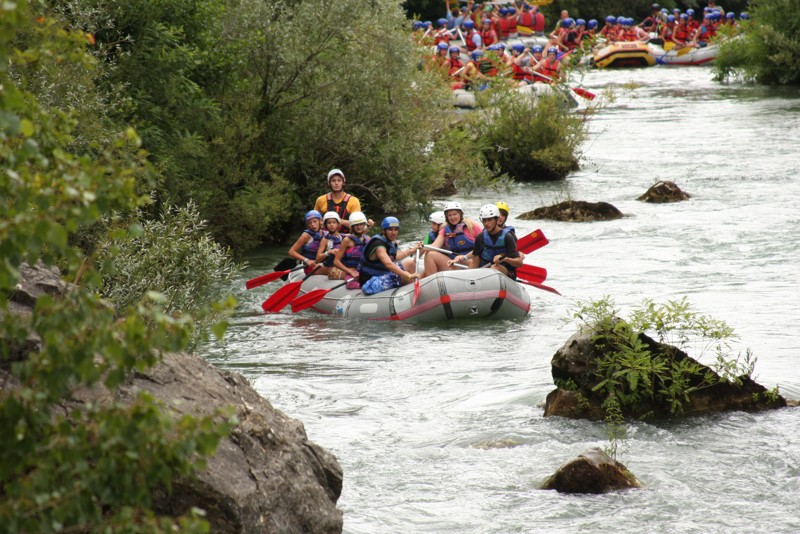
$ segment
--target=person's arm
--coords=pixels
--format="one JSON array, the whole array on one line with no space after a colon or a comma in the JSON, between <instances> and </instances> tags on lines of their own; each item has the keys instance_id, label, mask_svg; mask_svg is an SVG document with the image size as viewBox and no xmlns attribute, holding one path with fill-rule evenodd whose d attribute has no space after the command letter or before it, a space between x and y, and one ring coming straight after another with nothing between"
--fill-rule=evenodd
<instances>
[{"instance_id":1,"label":"person's arm","mask_svg":"<svg viewBox=\"0 0 800 534\"><path fill-rule=\"evenodd\" d=\"M318 197L314 205L313 209L323 213L327 212L327 203L326 194Z\"/></svg>"},{"instance_id":2,"label":"person's arm","mask_svg":"<svg viewBox=\"0 0 800 534\"><path fill-rule=\"evenodd\" d=\"M419 274L407 272L401 269L397 265L389 256L385 247L381 246L376 249L374 253L384 266L391 272L399 276L402 281L408 281L416 277L419 278ZM399 252L397 258L399 261Z\"/></svg>"},{"instance_id":3,"label":"person's arm","mask_svg":"<svg viewBox=\"0 0 800 534\"><path fill-rule=\"evenodd\" d=\"M471 252L471 256L468 263L469 268L474 269L478 268L480 264L480 257L484 247L483 236L481 233L475 240L475 243Z\"/></svg>"},{"instance_id":4,"label":"person's arm","mask_svg":"<svg viewBox=\"0 0 800 534\"><path fill-rule=\"evenodd\" d=\"M328 253L328 237L323 237L320 242L320 245L317 252L316 259L316 263L320 263L324 260Z\"/></svg>"},{"instance_id":5,"label":"person's arm","mask_svg":"<svg viewBox=\"0 0 800 534\"><path fill-rule=\"evenodd\" d=\"M316 262L312 260L305 258L300 252L300 250L308 241L312 239L310 235L304 232L296 241L289 250L288 254L289 256L302 262L311 267L316 266Z\"/></svg>"},{"instance_id":6,"label":"person's arm","mask_svg":"<svg viewBox=\"0 0 800 534\"><path fill-rule=\"evenodd\" d=\"M505 237L505 243L506 253L505 257L502 261L516 268L521 267L524 259L517 249L516 240L513 234L509 232Z\"/></svg>"},{"instance_id":7,"label":"person's arm","mask_svg":"<svg viewBox=\"0 0 800 534\"><path fill-rule=\"evenodd\" d=\"M333 265L340 270L354 278L358 278L359 274L357 270L349 268L343 264L342 259L346 251L356 245L355 242L349 237L345 237L342 241L339 249L334 252L334 256Z\"/></svg>"}]
</instances>

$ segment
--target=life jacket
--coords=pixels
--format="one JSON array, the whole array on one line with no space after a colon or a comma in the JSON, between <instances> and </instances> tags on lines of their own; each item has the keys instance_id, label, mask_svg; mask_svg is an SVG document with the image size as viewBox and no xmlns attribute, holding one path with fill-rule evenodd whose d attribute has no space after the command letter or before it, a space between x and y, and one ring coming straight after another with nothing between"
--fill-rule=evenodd
<instances>
[{"instance_id":1,"label":"life jacket","mask_svg":"<svg viewBox=\"0 0 800 534\"><path fill-rule=\"evenodd\" d=\"M676 27L674 31L673 40L681 43L685 43L689 38L689 29L687 25L680 24Z\"/></svg>"},{"instance_id":2,"label":"life jacket","mask_svg":"<svg viewBox=\"0 0 800 534\"><path fill-rule=\"evenodd\" d=\"M343 221L349 219L350 214L346 208L348 202L353 195L346 194L341 201L337 203L333 199L333 195L330 191L326 196L327 202L327 212L333 211L337 213Z\"/></svg>"},{"instance_id":3,"label":"life jacket","mask_svg":"<svg viewBox=\"0 0 800 534\"><path fill-rule=\"evenodd\" d=\"M339 250L343 237L341 234L335 235L328 234L326 237L327 241L327 251ZM334 259L333 255L328 254L323 261L323 265L327 267L332 267Z\"/></svg>"},{"instance_id":4,"label":"life jacket","mask_svg":"<svg viewBox=\"0 0 800 534\"><path fill-rule=\"evenodd\" d=\"M473 41L472 37L476 34L481 35L474 28L464 36L466 48L470 51L474 51L477 47Z\"/></svg>"},{"instance_id":5,"label":"life jacket","mask_svg":"<svg viewBox=\"0 0 800 534\"><path fill-rule=\"evenodd\" d=\"M638 39L638 35L634 28L624 30L621 40L629 42L637 41Z\"/></svg>"},{"instance_id":6,"label":"life jacket","mask_svg":"<svg viewBox=\"0 0 800 534\"><path fill-rule=\"evenodd\" d=\"M506 18L500 18L497 24L499 38L502 40L506 40L509 38L510 30L510 20Z\"/></svg>"},{"instance_id":7,"label":"life jacket","mask_svg":"<svg viewBox=\"0 0 800 534\"><path fill-rule=\"evenodd\" d=\"M363 249L360 263L358 267L359 272L371 276L381 276L390 272L379 259L370 259L370 255L380 246L386 246L388 255L393 263L396 259L397 251L397 242L391 242L383 235L376 235L371 238L368 243Z\"/></svg>"},{"instance_id":8,"label":"life jacket","mask_svg":"<svg viewBox=\"0 0 800 534\"><path fill-rule=\"evenodd\" d=\"M517 26L525 27L535 31L535 22L533 13L529 11L524 11L517 17Z\"/></svg>"},{"instance_id":9,"label":"life jacket","mask_svg":"<svg viewBox=\"0 0 800 534\"><path fill-rule=\"evenodd\" d=\"M498 69L496 64L487 58L481 58L476 62L476 66L477 66L480 72L486 76L496 76L498 73Z\"/></svg>"},{"instance_id":10,"label":"life jacket","mask_svg":"<svg viewBox=\"0 0 800 534\"><path fill-rule=\"evenodd\" d=\"M671 27L668 24L665 28L663 35L663 39L671 39L675 32L676 28L675 26Z\"/></svg>"},{"instance_id":11,"label":"life jacket","mask_svg":"<svg viewBox=\"0 0 800 534\"><path fill-rule=\"evenodd\" d=\"M537 12L534 16L534 28L533 28L535 32L545 32L545 17L543 13Z\"/></svg>"},{"instance_id":12,"label":"life jacket","mask_svg":"<svg viewBox=\"0 0 800 534\"><path fill-rule=\"evenodd\" d=\"M657 23L655 19L651 16L647 16L643 21L640 26L647 31L650 32L655 30Z\"/></svg>"},{"instance_id":13,"label":"life jacket","mask_svg":"<svg viewBox=\"0 0 800 534\"><path fill-rule=\"evenodd\" d=\"M317 255L322 237L325 237L324 231L313 232L309 229L305 229L304 233L308 234L312 239L308 241L301 247L300 252L306 259L316 260Z\"/></svg>"},{"instance_id":14,"label":"life jacket","mask_svg":"<svg viewBox=\"0 0 800 534\"><path fill-rule=\"evenodd\" d=\"M447 224L444 229L445 243L445 248L453 252L452 253L449 258L453 259L458 255L468 254L474 247L474 240L470 239L465 233L466 225L464 222L459 222L453 230L449 224Z\"/></svg>"},{"instance_id":15,"label":"life jacket","mask_svg":"<svg viewBox=\"0 0 800 534\"><path fill-rule=\"evenodd\" d=\"M700 42L707 42L711 40L711 38L715 36L716 31L713 25L709 25L703 24L698 29L698 35L697 40ZM705 29L705 31L702 30Z\"/></svg>"},{"instance_id":16,"label":"life jacket","mask_svg":"<svg viewBox=\"0 0 800 534\"><path fill-rule=\"evenodd\" d=\"M446 28L441 30L435 34L434 39L434 44L437 45L442 42L449 45L452 36Z\"/></svg>"},{"instance_id":17,"label":"life jacket","mask_svg":"<svg viewBox=\"0 0 800 534\"><path fill-rule=\"evenodd\" d=\"M437 236L437 233L432 230L430 230L427 236L427 240L425 244L432 244L435 240Z\"/></svg>"},{"instance_id":18,"label":"life jacket","mask_svg":"<svg viewBox=\"0 0 800 534\"><path fill-rule=\"evenodd\" d=\"M497 34L494 30L490 28L489 30L483 31L480 34L482 39L483 47L487 47L497 42Z\"/></svg>"},{"instance_id":19,"label":"life jacket","mask_svg":"<svg viewBox=\"0 0 800 534\"><path fill-rule=\"evenodd\" d=\"M345 251L341 259L342 264L349 268L358 268L363 256L363 251L369 240L369 237L365 235L358 237L351 234L347 236L355 243L353 247L351 247Z\"/></svg>"},{"instance_id":20,"label":"life jacket","mask_svg":"<svg viewBox=\"0 0 800 534\"><path fill-rule=\"evenodd\" d=\"M555 62L551 63L549 59L545 59L544 64L540 73L554 80L547 80L551 82L559 77L559 69L560 63L557 59Z\"/></svg>"},{"instance_id":21,"label":"life jacket","mask_svg":"<svg viewBox=\"0 0 800 534\"><path fill-rule=\"evenodd\" d=\"M513 62L511 64L512 78L516 80L525 80L532 81L532 76L530 72L525 70L525 67L520 66Z\"/></svg>"},{"instance_id":22,"label":"life jacket","mask_svg":"<svg viewBox=\"0 0 800 534\"><path fill-rule=\"evenodd\" d=\"M448 58L449 65L449 69L448 74L451 76L460 69L464 66L462 62L461 61L457 59L455 60L451 58Z\"/></svg>"},{"instance_id":23,"label":"life jacket","mask_svg":"<svg viewBox=\"0 0 800 534\"><path fill-rule=\"evenodd\" d=\"M508 30L510 35L516 33L517 33L517 20L514 16L510 16L506 19L508 22Z\"/></svg>"},{"instance_id":24,"label":"life jacket","mask_svg":"<svg viewBox=\"0 0 800 534\"><path fill-rule=\"evenodd\" d=\"M479 265L482 267L486 265L491 264L495 256L499 254L507 254L508 252L505 241L507 235L513 232L513 228L507 227L501 230L494 239L485 229L482 234L484 248L481 252ZM502 262L508 273L509 278L516 279L516 269L507 263Z\"/></svg>"},{"instance_id":25,"label":"life jacket","mask_svg":"<svg viewBox=\"0 0 800 534\"><path fill-rule=\"evenodd\" d=\"M578 32L574 30L569 30L566 34L564 41L564 46L569 50L573 50L577 47L578 37Z\"/></svg>"}]
</instances>

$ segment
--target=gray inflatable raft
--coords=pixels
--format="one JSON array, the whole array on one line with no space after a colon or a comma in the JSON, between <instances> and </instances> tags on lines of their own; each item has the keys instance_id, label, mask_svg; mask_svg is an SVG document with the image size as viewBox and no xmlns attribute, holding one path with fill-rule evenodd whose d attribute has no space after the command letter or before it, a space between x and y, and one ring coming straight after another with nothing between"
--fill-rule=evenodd
<instances>
[{"instance_id":1,"label":"gray inflatable raft","mask_svg":"<svg viewBox=\"0 0 800 534\"><path fill-rule=\"evenodd\" d=\"M324 314L332 314L340 317L375 320L403 320L421 322L444 321L454 319L489 318L494 319L517 319L525 317L530 311L530 297L524 287L497 271L483 268L439 273L420 280L420 292L416 303L412 305L414 290L413 284L367 296L359 290L349 290L343 286L331 291L311 309ZM302 285L298 297L316 289L327 289L338 286L343 282L316 275L309 277ZM302 272L298 272L291 278L302 279Z\"/></svg>"}]
</instances>

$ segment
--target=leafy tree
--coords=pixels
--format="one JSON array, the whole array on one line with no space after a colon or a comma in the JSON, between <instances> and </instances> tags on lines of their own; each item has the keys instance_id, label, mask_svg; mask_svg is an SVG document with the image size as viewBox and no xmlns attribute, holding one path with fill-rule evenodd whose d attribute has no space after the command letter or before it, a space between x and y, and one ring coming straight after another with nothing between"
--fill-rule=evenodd
<instances>
[{"instance_id":1,"label":"leafy tree","mask_svg":"<svg viewBox=\"0 0 800 534\"><path fill-rule=\"evenodd\" d=\"M754 0L751 5L751 20L741 22L743 32L735 38L722 42L720 52L715 61L716 79L723 80L739 77L745 80L770 85L800 85L800 25L795 15L800 9L800 2L796 0Z\"/></svg>"},{"instance_id":2,"label":"leafy tree","mask_svg":"<svg viewBox=\"0 0 800 534\"><path fill-rule=\"evenodd\" d=\"M150 508L154 488L169 488L174 476L192 476L231 426L211 418L174 418L170 411L143 393L131 406L76 403L74 393L92 385L114 388L130 373L155 364L163 351L181 350L191 336L191 317L164 313L157 293L115 314L97 293L102 278L89 268L81 284L60 298L41 297L31 316L10 313L9 305L24 262L58 264L74 276L82 262L81 252L69 241L69 235L107 215L141 206L146 199L136 194L136 180L148 176L136 133L130 128L104 145L81 151L73 135L77 123L68 113L40 104L25 86L31 72L70 64L71 76L93 63L84 48L92 41L84 32L64 31L44 19L31 28L25 0L0 4L0 189L0 340L0 377L0 434L5 438L0 453L0 529L5 532L106 531L156 532L173 530L204 531L208 527L195 511L182 518L158 517ZM17 351L32 339L40 339L40 347L20 359ZM23 42L29 46L12 50L11 45Z\"/></svg>"}]
</instances>

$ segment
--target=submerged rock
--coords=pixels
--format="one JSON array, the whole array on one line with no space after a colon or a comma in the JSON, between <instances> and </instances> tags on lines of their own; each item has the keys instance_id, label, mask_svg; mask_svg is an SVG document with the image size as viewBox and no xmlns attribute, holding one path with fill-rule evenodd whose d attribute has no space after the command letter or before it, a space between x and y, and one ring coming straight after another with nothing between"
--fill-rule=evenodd
<instances>
[{"instance_id":1,"label":"submerged rock","mask_svg":"<svg viewBox=\"0 0 800 534\"><path fill-rule=\"evenodd\" d=\"M547 207L542 207L520 214L517 218L525 220L545 219L570 222L582 222L612 220L622 218L624 215L617 208L610 204L605 202L592 203L584 201L566 201Z\"/></svg>"},{"instance_id":2,"label":"submerged rock","mask_svg":"<svg viewBox=\"0 0 800 534\"><path fill-rule=\"evenodd\" d=\"M599 494L641 487L634 475L621 463L613 459L600 449L595 447L587 450L575 459L561 467L544 482L542 489L555 490L562 493L578 493Z\"/></svg>"},{"instance_id":3,"label":"submerged rock","mask_svg":"<svg viewBox=\"0 0 800 534\"><path fill-rule=\"evenodd\" d=\"M606 399L601 391L593 391L602 381L597 375L598 361L605 357L604 351L593 339L593 333L588 329L582 329L573 335L554 355L551 361L552 375L557 388L547 396L544 411L544 416L560 416L577 419L603 420L604 416L603 403ZM697 372L689 376L684 388L697 387L688 393L686 398L681 397L684 415L699 415L736 410L755 412L787 406L787 400L744 375L734 382L723 381L711 368L698 362L676 347L657 342L641 332L638 339L646 345L651 354L665 354L670 361L697 366ZM624 416L640 418L673 416L669 398L657 392L652 397L642 398L635 407L622 407Z\"/></svg>"},{"instance_id":4,"label":"submerged rock","mask_svg":"<svg viewBox=\"0 0 800 534\"><path fill-rule=\"evenodd\" d=\"M637 198L637 200L652 203L666 203L683 201L689 199L690 195L681 190L673 181L659 181L648 189L644 194Z\"/></svg>"}]
</instances>

